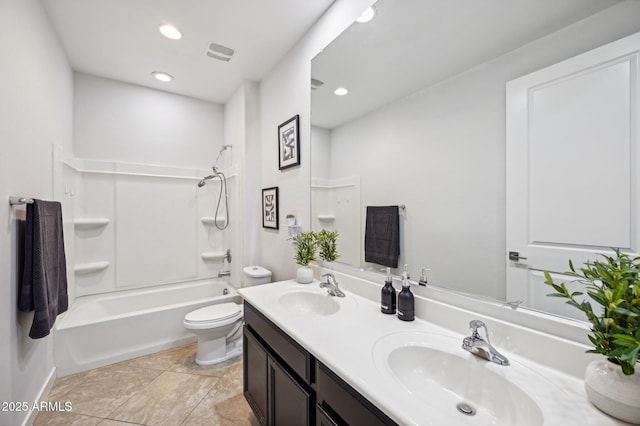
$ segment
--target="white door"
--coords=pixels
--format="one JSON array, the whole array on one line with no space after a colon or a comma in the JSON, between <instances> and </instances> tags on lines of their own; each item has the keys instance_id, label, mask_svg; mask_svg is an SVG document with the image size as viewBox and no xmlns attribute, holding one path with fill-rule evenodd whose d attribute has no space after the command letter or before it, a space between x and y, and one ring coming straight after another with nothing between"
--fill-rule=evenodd
<instances>
[{"instance_id":1,"label":"white door","mask_svg":"<svg viewBox=\"0 0 640 426\"><path fill-rule=\"evenodd\" d=\"M640 49L640 34L636 34L507 83L507 252L518 252L520 260L506 252L507 301L522 300L527 307L583 319L581 313L565 304L563 299L546 297L553 290L544 283L543 271L561 273L568 270L568 260L572 259L576 268L588 259L597 259L597 253L610 253L613 246L628 252L637 252L639 248L639 159L638 139L640 106L639 102L638 53Z\"/></svg>"}]
</instances>

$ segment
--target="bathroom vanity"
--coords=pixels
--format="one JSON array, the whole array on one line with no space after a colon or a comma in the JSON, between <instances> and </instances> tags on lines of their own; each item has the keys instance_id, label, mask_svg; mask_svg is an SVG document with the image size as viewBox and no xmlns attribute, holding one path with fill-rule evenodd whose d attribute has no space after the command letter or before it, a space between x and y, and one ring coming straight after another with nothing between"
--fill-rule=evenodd
<instances>
[{"instance_id":1,"label":"bathroom vanity","mask_svg":"<svg viewBox=\"0 0 640 426\"><path fill-rule=\"evenodd\" d=\"M410 322L399 321L395 316L380 313L379 298L381 284L332 270L347 297L341 298L329 296L316 279L311 285L286 281L238 290L245 299L244 358L244 394L259 421L265 425L294 424L336 425L351 424L383 425L388 424L415 425L467 424L522 425L612 425L623 424L599 411L588 402L583 387L583 368L594 356L585 353L586 345L520 326L467 309L437 301L416 292L416 321ZM480 320L487 325L493 345L509 359L510 365L504 366L485 360L462 349L463 339L469 334L468 325L471 320Z\"/></svg>"},{"instance_id":2,"label":"bathroom vanity","mask_svg":"<svg viewBox=\"0 0 640 426\"><path fill-rule=\"evenodd\" d=\"M244 351L244 395L261 424L322 425L350 424L383 425L394 425L393 421L301 346L249 303L244 302L245 322L243 339Z\"/></svg>"}]
</instances>

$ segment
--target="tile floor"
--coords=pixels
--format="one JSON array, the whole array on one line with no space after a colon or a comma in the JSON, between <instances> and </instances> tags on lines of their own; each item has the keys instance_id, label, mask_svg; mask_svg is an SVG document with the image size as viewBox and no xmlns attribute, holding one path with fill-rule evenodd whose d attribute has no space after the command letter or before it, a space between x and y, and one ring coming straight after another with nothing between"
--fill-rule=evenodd
<instances>
[{"instance_id":1,"label":"tile floor","mask_svg":"<svg viewBox=\"0 0 640 426\"><path fill-rule=\"evenodd\" d=\"M57 379L48 397L48 401L59 402L61 406L70 401L72 407L71 411L41 411L36 418L34 425L88 426L93 425L113 426L132 425L200 426L221 425L259 425L242 394L242 358L236 358L218 366L206 368L198 366L195 362L195 343L185 346L145 356L131 360Z\"/></svg>"}]
</instances>

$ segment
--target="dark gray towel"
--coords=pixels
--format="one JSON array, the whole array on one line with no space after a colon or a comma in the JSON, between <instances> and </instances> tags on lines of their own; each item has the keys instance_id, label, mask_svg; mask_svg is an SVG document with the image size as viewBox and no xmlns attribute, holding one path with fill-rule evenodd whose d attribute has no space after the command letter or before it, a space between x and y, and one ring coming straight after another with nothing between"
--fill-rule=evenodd
<instances>
[{"instance_id":1,"label":"dark gray towel","mask_svg":"<svg viewBox=\"0 0 640 426\"><path fill-rule=\"evenodd\" d=\"M33 339L45 337L49 334L58 314L65 312L68 306L66 264L63 235L62 211L60 203L38 200L34 200L34 204L28 204L26 217L24 269L19 293L18 308L23 312L35 311L32 325L29 335Z\"/></svg>"},{"instance_id":2,"label":"dark gray towel","mask_svg":"<svg viewBox=\"0 0 640 426\"><path fill-rule=\"evenodd\" d=\"M398 206L367 206L366 211L365 242L365 261L375 263L394 268L398 267L398 260L400 252L399 231L399 210Z\"/></svg>"}]
</instances>

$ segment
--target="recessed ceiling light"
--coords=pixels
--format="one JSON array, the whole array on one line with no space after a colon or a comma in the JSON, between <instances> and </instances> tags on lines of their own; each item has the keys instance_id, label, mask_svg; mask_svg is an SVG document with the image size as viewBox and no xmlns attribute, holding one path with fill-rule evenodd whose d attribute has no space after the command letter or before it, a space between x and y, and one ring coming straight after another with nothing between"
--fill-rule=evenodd
<instances>
[{"instance_id":1,"label":"recessed ceiling light","mask_svg":"<svg viewBox=\"0 0 640 426\"><path fill-rule=\"evenodd\" d=\"M152 76L158 80L164 82L168 82L172 81L174 77L167 73L155 71L151 73Z\"/></svg>"},{"instance_id":2,"label":"recessed ceiling light","mask_svg":"<svg viewBox=\"0 0 640 426\"><path fill-rule=\"evenodd\" d=\"M365 23L369 22L375 17L376 13L376 9L372 6L368 8L356 19L356 22L361 23Z\"/></svg>"},{"instance_id":3,"label":"recessed ceiling light","mask_svg":"<svg viewBox=\"0 0 640 426\"><path fill-rule=\"evenodd\" d=\"M343 87L339 87L333 92L338 96L343 96L349 93L347 89Z\"/></svg>"},{"instance_id":4,"label":"recessed ceiling light","mask_svg":"<svg viewBox=\"0 0 640 426\"><path fill-rule=\"evenodd\" d=\"M165 25L160 25L158 28L161 34L170 39L177 40L181 38L182 36L181 32L175 27L173 25L167 24L163 24Z\"/></svg>"}]
</instances>

